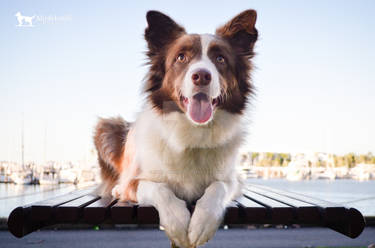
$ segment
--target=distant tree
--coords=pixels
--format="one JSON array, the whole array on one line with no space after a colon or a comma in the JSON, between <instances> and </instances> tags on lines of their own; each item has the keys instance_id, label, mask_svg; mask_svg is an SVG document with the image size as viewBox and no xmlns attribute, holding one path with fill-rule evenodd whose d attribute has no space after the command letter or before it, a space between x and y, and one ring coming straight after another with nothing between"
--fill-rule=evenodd
<instances>
[{"instance_id":1,"label":"distant tree","mask_svg":"<svg viewBox=\"0 0 375 248\"><path fill-rule=\"evenodd\" d=\"M252 164L255 164L255 160L259 158L259 153L257 152L252 152L251 157Z\"/></svg>"},{"instance_id":2,"label":"distant tree","mask_svg":"<svg viewBox=\"0 0 375 248\"><path fill-rule=\"evenodd\" d=\"M266 158L271 161L273 159L274 155L274 153L268 152L266 154Z\"/></svg>"},{"instance_id":3,"label":"distant tree","mask_svg":"<svg viewBox=\"0 0 375 248\"><path fill-rule=\"evenodd\" d=\"M327 167L327 161L320 161L320 166L325 167Z\"/></svg>"},{"instance_id":4,"label":"distant tree","mask_svg":"<svg viewBox=\"0 0 375 248\"><path fill-rule=\"evenodd\" d=\"M280 153L280 156L285 160L283 161L290 162L291 160L291 155L288 153Z\"/></svg>"},{"instance_id":5,"label":"distant tree","mask_svg":"<svg viewBox=\"0 0 375 248\"><path fill-rule=\"evenodd\" d=\"M350 153L345 156L346 157L346 161L349 168L351 168L355 167L356 163L355 155L354 153Z\"/></svg>"},{"instance_id":6,"label":"distant tree","mask_svg":"<svg viewBox=\"0 0 375 248\"><path fill-rule=\"evenodd\" d=\"M362 154L360 155L359 155L357 160L359 164L360 163L365 163L366 161L366 155Z\"/></svg>"},{"instance_id":7,"label":"distant tree","mask_svg":"<svg viewBox=\"0 0 375 248\"><path fill-rule=\"evenodd\" d=\"M338 167L338 159L337 155L333 155L333 159L334 167Z\"/></svg>"}]
</instances>

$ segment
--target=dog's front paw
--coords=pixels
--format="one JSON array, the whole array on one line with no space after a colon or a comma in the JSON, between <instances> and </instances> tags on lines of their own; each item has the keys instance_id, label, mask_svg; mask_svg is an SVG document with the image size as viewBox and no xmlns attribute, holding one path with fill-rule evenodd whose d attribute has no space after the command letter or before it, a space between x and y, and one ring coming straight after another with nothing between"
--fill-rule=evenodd
<instances>
[{"instance_id":1,"label":"dog's front paw","mask_svg":"<svg viewBox=\"0 0 375 248\"><path fill-rule=\"evenodd\" d=\"M119 184L117 184L114 188L113 186L112 193L111 191L113 197L117 199L119 199L122 193L121 188Z\"/></svg>"},{"instance_id":2,"label":"dog's front paw","mask_svg":"<svg viewBox=\"0 0 375 248\"><path fill-rule=\"evenodd\" d=\"M188 232L188 235L190 243L193 247L201 245L205 243L211 239L215 235L216 231L221 223L224 213L224 209L218 207L214 207L211 209L199 205L199 200L190 221Z\"/></svg>"},{"instance_id":3,"label":"dog's front paw","mask_svg":"<svg viewBox=\"0 0 375 248\"><path fill-rule=\"evenodd\" d=\"M163 207L159 208L159 212L160 222L161 226L163 226L167 235L171 240L176 245L181 248L186 248L190 247L190 245L187 234L190 218L190 213L186 207L186 203L174 196L173 199L168 200Z\"/></svg>"}]
</instances>

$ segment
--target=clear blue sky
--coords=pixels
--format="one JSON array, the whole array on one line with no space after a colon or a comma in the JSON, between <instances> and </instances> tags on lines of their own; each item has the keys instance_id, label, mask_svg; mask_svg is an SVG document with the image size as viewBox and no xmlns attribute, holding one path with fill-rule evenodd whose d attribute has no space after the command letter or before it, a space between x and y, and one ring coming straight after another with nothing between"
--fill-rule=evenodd
<instances>
[{"instance_id":1,"label":"clear blue sky","mask_svg":"<svg viewBox=\"0 0 375 248\"><path fill-rule=\"evenodd\" d=\"M25 155L27 160L43 160L45 153L48 159L78 160L85 157L92 146L92 130L98 116L121 115L127 119L133 120L142 100L140 89L146 68L141 65L145 62L143 32L146 25L145 16L146 11L152 9L160 10L169 14L190 32L199 33L212 33L218 25L222 24L244 9L253 8L258 11L258 29L261 35L256 47L257 56L255 60L257 68L254 74L254 82L258 92L250 112L249 136L246 148L256 151L318 151L339 153L354 152L360 153L375 152L375 45L375 1L222 1L120 1L0 1L0 160L20 160L21 127L23 118L25 129ZM18 27L15 15L18 11L27 16L71 16L70 20L44 24L37 22L33 28Z\"/></svg>"}]
</instances>

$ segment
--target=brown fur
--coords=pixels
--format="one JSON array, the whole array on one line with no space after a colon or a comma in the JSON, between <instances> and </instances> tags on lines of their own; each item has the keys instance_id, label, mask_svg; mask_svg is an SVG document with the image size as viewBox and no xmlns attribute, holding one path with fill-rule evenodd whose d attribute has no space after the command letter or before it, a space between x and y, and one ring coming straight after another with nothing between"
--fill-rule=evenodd
<instances>
[{"instance_id":1,"label":"brown fur","mask_svg":"<svg viewBox=\"0 0 375 248\"><path fill-rule=\"evenodd\" d=\"M165 72L165 58L166 46L171 43L180 36L186 33L183 27L180 26L167 16L160 13L156 11L149 11L146 16L148 24L148 26L145 31L145 40L147 41L148 47L147 55L150 59L149 64L151 65L145 89L146 92L158 90L162 86L162 82L164 78Z\"/></svg>"},{"instance_id":2,"label":"brown fur","mask_svg":"<svg viewBox=\"0 0 375 248\"><path fill-rule=\"evenodd\" d=\"M141 180L137 179L133 179L129 182L128 186L124 192L124 195L120 197L120 200L123 201L138 202L136 194L138 187L139 181Z\"/></svg>"},{"instance_id":3,"label":"brown fur","mask_svg":"<svg viewBox=\"0 0 375 248\"><path fill-rule=\"evenodd\" d=\"M229 42L239 55L252 57L254 55L253 50L254 45L258 37L258 32L255 26L256 21L257 17L257 14L255 10L246 10L238 15L221 27L216 30L216 34L228 40Z\"/></svg>"},{"instance_id":4,"label":"brown fur","mask_svg":"<svg viewBox=\"0 0 375 248\"><path fill-rule=\"evenodd\" d=\"M248 97L254 93L254 89L251 83L250 72L253 66L250 60L254 55L253 48L258 36L258 32L255 26L257 15L255 10L246 10L238 15L221 27L216 30L216 34L226 40L231 45L233 53L235 56L234 61L235 75L237 86L231 89L229 97L225 102L221 103L222 108L233 113L242 113L248 100Z\"/></svg>"},{"instance_id":5,"label":"brown fur","mask_svg":"<svg viewBox=\"0 0 375 248\"><path fill-rule=\"evenodd\" d=\"M117 181L121 171L122 171L122 163L124 158L124 154L125 144L130 125L129 123L124 121L120 116L116 118L110 118L108 119L100 118L95 130L94 139L94 143L98 153L98 158L99 164L101 168L101 176L104 183L103 185L104 189L103 190L107 192L112 189Z\"/></svg>"}]
</instances>

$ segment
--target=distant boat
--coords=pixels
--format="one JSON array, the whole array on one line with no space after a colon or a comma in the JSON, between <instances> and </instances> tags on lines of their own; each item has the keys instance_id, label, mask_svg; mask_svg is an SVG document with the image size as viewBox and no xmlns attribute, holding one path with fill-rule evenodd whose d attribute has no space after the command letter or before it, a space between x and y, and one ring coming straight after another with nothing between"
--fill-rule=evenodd
<instances>
[{"instance_id":1,"label":"distant boat","mask_svg":"<svg viewBox=\"0 0 375 248\"><path fill-rule=\"evenodd\" d=\"M33 177L31 172L26 171L25 167L24 156L24 124L23 115L22 117L21 142L21 157L22 165L21 163L22 169L18 171L13 171L10 176L12 181L16 184L22 185L27 184L31 184L33 181Z\"/></svg>"},{"instance_id":2,"label":"distant boat","mask_svg":"<svg viewBox=\"0 0 375 248\"><path fill-rule=\"evenodd\" d=\"M31 184L33 180L31 172L23 172L19 171L21 172L14 172L11 176L12 181L16 184L23 185L27 184Z\"/></svg>"},{"instance_id":3,"label":"distant boat","mask_svg":"<svg viewBox=\"0 0 375 248\"><path fill-rule=\"evenodd\" d=\"M79 183L81 183L95 181L95 179L96 175L94 170L90 169L82 169L79 176Z\"/></svg>"},{"instance_id":4,"label":"distant boat","mask_svg":"<svg viewBox=\"0 0 375 248\"><path fill-rule=\"evenodd\" d=\"M40 172L39 183L41 185L55 185L59 184L59 179L58 174L54 171L47 170L42 170L41 174Z\"/></svg>"},{"instance_id":5,"label":"distant boat","mask_svg":"<svg viewBox=\"0 0 375 248\"><path fill-rule=\"evenodd\" d=\"M337 178L336 173L331 169L326 169L324 172L316 174L314 179L333 180Z\"/></svg>"},{"instance_id":6,"label":"distant boat","mask_svg":"<svg viewBox=\"0 0 375 248\"><path fill-rule=\"evenodd\" d=\"M308 161L302 156L296 156L288 165L286 169L286 179L292 181L297 181L306 179L310 178L311 174L311 171L308 165Z\"/></svg>"},{"instance_id":7,"label":"distant boat","mask_svg":"<svg viewBox=\"0 0 375 248\"><path fill-rule=\"evenodd\" d=\"M73 169L74 168L70 168L68 169L64 169L60 170L59 175L59 179L60 183L70 183L77 184L78 182L78 174L77 170Z\"/></svg>"},{"instance_id":8,"label":"distant boat","mask_svg":"<svg viewBox=\"0 0 375 248\"><path fill-rule=\"evenodd\" d=\"M372 177L372 173L374 173L375 164L369 164L359 163L361 164L357 164L354 168L351 169L350 173L353 179L359 180L362 181L370 180Z\"/></svg>"},{"instance_id":9,"label":"distant boat","mask_svg":"<svg viewBox=\"0 0 375 248\"><path fill-rule=\"evenodd\" d=\"M10 174L4 172L0 172L0 183L11 183L13 182Z\"/></svg>"}]
</instances>

